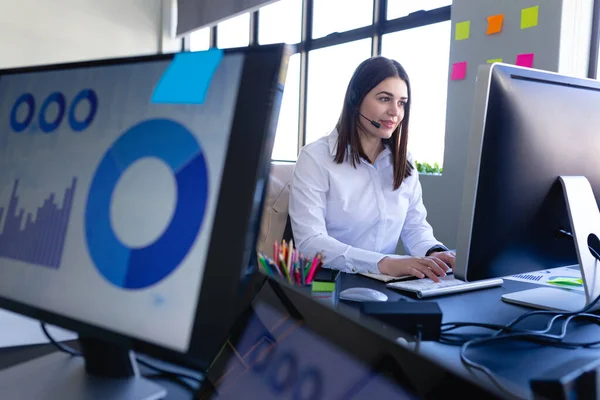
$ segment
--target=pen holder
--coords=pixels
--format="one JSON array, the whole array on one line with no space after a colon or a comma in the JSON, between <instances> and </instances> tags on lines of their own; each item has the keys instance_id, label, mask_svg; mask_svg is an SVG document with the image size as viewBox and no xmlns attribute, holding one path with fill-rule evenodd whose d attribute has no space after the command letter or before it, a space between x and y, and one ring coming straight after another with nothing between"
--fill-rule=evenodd
<instances>
[{"instance_id":1,"label":"pen holder","mask_svg":"<svg viewBox=\"0 0 600 400\"><path fill-rule=\"evenodd\" d=\"M301 288L309 294L315 299L327 305L336 306L339 298L339 285L338 281L339 271L327 269L323 269L318 272L310 285L306 285Z\"/></svg>"}]
</instances>

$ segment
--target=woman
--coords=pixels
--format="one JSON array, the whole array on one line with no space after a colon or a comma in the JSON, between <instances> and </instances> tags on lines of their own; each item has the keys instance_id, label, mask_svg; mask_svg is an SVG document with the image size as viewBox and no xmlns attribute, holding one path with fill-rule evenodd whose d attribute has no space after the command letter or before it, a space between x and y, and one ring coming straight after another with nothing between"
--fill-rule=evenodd
<instances>
[{"instance_id":1,"label":"woman","mask_svg":"<svg viewBox=\"0 0 600 400\"><path fill-rule=\"evenodd\" d=\"M435 238L426 217L426 211L422 202L422 189L410 155L407 150L411 92L409 79L404 69L398 62L382 57L373 57L361 63L355 71L347 89L343 109L336 127L330 134L304 147L298 156L291 187L289 213L295 242L301 252L307 254L323 252L326 267L353 273L366 272L400 276L411 275L421 278L426 276L437 282L454 264L454 255ZM394 254L399 237L410 255L402 256Z\"/></svg>"}]
</instances>

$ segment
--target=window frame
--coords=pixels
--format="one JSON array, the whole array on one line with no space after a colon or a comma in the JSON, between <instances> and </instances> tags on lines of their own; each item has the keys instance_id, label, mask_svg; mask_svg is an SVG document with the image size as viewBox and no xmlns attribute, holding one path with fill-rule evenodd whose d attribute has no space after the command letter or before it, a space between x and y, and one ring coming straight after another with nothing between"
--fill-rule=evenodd
<instances>
[{"instance_id":1,"label":"window frame","mask_svg":"<svg viewBox=\"0 0 600 400\"><path fill-rule=\"evenodd\" d=\"M598 79L598 64L599 60L600 44L600 0L594 0L593 8L592 23L590 46L589 59L588 74L588 78L594 79Z\"/></svg>"},{"instance_id":2,"label":"window frame","mask_svg":"<svg viewBox=\"0 0 600 400\"><path fill-rule=\"evenodd\" d=\"M387 20L387 0L373 0L373 13L371 25L342 32L334 32L322 38L313 39L312 28L313 24L314 0L302 0L301 42L291 45L294 53L300 53L300 77L298 131L298 145L296 155L306 143L306 127L309 51L338 45L362 39L372 38L371 56L376 56L381 54L382 41L383 35L391 33L425 26L451 20L451 5L429 10L421 10L415 11L403 17ZM260 46L258 39L260 9L251 13L249 46ZM211 27L210 36L210 49L217 46L218 25ZM184 40L184 49L189 51L189 35ZM295 162L295 160L285 160L271 159L275 162ZM596 4L600 5L600 0L594 0Z\"/></svg>"}]
</instances>

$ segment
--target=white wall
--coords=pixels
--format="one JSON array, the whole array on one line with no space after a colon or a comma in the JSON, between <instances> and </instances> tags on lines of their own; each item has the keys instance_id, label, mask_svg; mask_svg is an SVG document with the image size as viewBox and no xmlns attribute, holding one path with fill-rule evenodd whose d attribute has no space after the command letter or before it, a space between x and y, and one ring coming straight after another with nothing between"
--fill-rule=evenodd
<instances>
[{"instance_id":1,"label":"white wall","mask_svg":"<svg viewBox=\"0 0 600 400\"><path fill-rule=\"evenodd\" d=\"M164 46L171 47L163 34L163 0L0 0L0 68L53 63L149 54L155 54L162 51Z\"/></svg>"},{"instance_id":2,"label":"white wall","mask_svg":"<svg viewBox=\"0 0 600 400\"><path fill-rule=\"evenodd\" d=\"M593 0L453 0L452 11L452 40L450 50L449 77L452 62L468 61L467 76L465 80L449 82L448 88L444 164L443 176L421 176L424 203L428 211L428 219L434 229L436 237L452 248L456 246L456 240L471 124L477 67L491 58L503 58L503 62L514 63L518 53L535 53L534 68L582 77L586 77L589 54ZM520 30L521 9L539 4L539 25L534 28ZM505 13L503 33L492 36L486 36L487 16ZM469 40L459 41L454 40L456 22L471 20L471 32Z\"/></svg>"}]
</instances>

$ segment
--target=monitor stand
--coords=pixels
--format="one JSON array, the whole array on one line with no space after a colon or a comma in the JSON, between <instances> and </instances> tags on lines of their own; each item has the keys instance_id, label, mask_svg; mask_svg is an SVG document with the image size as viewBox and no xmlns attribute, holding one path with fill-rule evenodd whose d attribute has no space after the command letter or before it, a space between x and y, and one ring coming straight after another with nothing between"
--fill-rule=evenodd
<instances>
[{"instance_id":1,"label":"monitor stand","mask_svg":"<svg viewBox=\"0 0 600 400\"><path fill-rule=\"evenodd\" d=\"M23 399L102 400L111 399L134 400L152 400L165 398L167 393L164 388L140 376L132 351L95 339L79 338L84 357L76 357L59 351L0 371L0 391L2 399L11 400Z\"/></svg>"},{"instance_id":2,"label":"monitor stand","mask_svg":"<svg viewBox=\"0 0 600 400\"><path fill-rule=\"evenodd\" d=\"M584 176L560 176L559 178L565 199L584 287L584 292L573 290L545 287L527 290L503 295L502 299L507 302L545 310L574 312L580 310L589 304L600 295L600 263L592 253L590 249L590 243L597 242L600 237L600 213L589 181ZM600 302L598 302L590 311L600 310ZM600 252L600 248L595 250Z\"/></svg>"}]
</instances>

